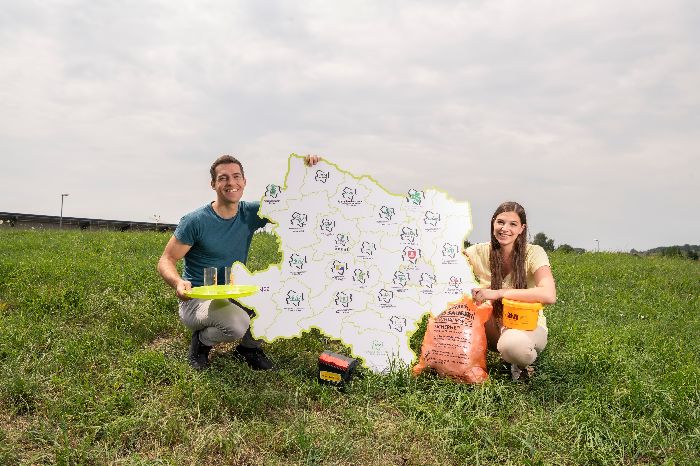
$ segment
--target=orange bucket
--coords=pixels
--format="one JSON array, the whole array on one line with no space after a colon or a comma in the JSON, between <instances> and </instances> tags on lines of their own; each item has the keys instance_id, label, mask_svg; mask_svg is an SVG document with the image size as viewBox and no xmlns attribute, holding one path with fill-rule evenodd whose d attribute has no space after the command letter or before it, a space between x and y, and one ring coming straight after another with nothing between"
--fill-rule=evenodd
<instances>
[{"instance_id":1,"label":"orange bucket","mask_svg":"<svg viewBox=\"0 0 700 466\"><path fill-rule=\"evenodd\" d=\"M502 299L503 307L503 323L505 327L523 330L534 330L537 326L539 312L544 306L540 303L529 303L510 300L506 298Z\"/></svg>"}]
</instances>

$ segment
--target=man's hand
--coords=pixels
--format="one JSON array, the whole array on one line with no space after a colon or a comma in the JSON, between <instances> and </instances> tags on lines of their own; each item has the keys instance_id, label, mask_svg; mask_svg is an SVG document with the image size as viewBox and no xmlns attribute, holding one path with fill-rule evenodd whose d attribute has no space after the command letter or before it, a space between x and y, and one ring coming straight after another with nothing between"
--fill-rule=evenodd
<instances>
[{"instance_id":1,"label":"man's hand","mask_svg":"<svg viewBox=\"0 0 700 466\"><path fill-rule=\"evenodd\" d=\"M304 159L306 165L310 167L318 163L318 162L323 159L319 156L315 155L306 155Z\"/></svg>"},{"instance_id":2,"label":"man's hand","mask_svg":"<svg viewBox=\"0 0 700 466\"><path fill-rule=\"evenodd\" d=\"M176 290L176 294L179 299L184 301L192 299L184 293L191 291L192 286L191 281L181 280L177 283Z\"/></svg>"}]
</instances>

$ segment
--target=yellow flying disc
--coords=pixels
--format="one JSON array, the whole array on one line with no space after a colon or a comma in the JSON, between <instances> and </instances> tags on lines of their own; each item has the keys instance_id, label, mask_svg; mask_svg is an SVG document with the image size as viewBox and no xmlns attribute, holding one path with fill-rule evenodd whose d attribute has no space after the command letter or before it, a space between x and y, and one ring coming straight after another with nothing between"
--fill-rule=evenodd
<instances>
[{"instance_id":1,"label":"yellow flying disc","mask_svg":"<svg viewBox=\"0 0 700 466\"><path fill-rule=\"evenodd\" d=\"M216 299L239 298L253 295L259 291L259 287L252 285L212 285L210 286L202 286L193 288L188 292L185 293L188 297L204 299Z\"/></svg>"}]
</instances>

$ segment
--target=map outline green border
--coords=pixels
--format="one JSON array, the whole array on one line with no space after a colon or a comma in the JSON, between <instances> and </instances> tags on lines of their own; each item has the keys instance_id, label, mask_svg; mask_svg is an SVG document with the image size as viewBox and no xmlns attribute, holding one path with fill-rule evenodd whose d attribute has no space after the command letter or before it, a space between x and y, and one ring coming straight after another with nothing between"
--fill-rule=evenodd
<instances>
[{"instance_id":1,"label":"map outline green border","mask_svg":"<svg viewBox=\"0 0 700 466\"><path fill-rule=\"evenodd\" d=\"M351 349L352 356L366 362L364 357L358 355L354 349L354 345L337 336L329 335L316 325L311 325L304 329L300 329L298 333L285 337L280 337L270 340L262 336L252 336L269 344L281 338L289 339L296 338L301 338L304 333L314 329L327 338L338 341L343 345ZM232 265L240 264L251 277L268 271L273 267L277 267L280 272L285 259L282 238L276 231L280 224L267 216L261 216L269 221L272 226L272 234L275 238L278 249L282 254L282 259L279 263L270 264L264 269L253 272L249 270L245 264L236 260ZM389 196L405 198L404 195L391 193L370 175L363 175L357 176L346 170L341 169L338 165L324 158L322 161L332 166L337 170L359 181L366 178L371 181ZM448 200L466 204L469 222L469 227L461 241L462 248L473 229L472 213L470 201L459 201L445 191L437 188L424 188L423 191L429 190L439 192L445 195ZM431 310L426 310L416 319L414 327L411 331L405 331L409 349L413 354L412 364L416 362L419 356L410 346L410 341L413 335L419 330L419 326L426 316L432 315ZM288 188L287 182L291 169L292 158L305 158L295 153L291 153L287 159L287 170L284 176L283 190ZM254 334L254 323L259 313L257 307L245 305L257 314L251 318L251 329ZM392 368L397 362L404 363L396 358L388 363L388 367ZM446 304L449 306L463 299L461 297ZM260 208L261 210L265 194L260 197ZM245 302L246 297L240 299Z\"/></svg>"}]
</instances>

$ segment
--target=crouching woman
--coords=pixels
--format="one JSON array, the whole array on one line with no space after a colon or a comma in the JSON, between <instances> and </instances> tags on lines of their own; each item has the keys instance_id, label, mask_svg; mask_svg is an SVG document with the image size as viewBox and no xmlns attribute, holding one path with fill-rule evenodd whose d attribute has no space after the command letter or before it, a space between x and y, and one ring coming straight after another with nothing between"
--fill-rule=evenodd
<instances>
[{"instance_id":1,"label":"crouching woman","mask_svg":"<svg viewBox=\"0 0 700 466\"><path fill-rule=\"evenodd\" d=\"M464 251L481 286L472 290L472 297L478 303L488 300L492 302L494 311L492 317L486 324L486 333L489 350L500 352L502 359L511 365L511 373L514 380L527 379L533 372L532 364L547 344L548 331L545 317L540 310L536 329L532 330L511 329L503 326L502 315L503 308L502 299L533 303L552 304L556 302L556 289L547 254L542 247L527 243L527 223L525 209L517 202L505 202L498 207L492 216L491 225L490 243L480 243L470 246Z\"/></svg>"}]
</instances>

